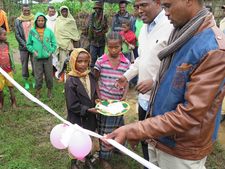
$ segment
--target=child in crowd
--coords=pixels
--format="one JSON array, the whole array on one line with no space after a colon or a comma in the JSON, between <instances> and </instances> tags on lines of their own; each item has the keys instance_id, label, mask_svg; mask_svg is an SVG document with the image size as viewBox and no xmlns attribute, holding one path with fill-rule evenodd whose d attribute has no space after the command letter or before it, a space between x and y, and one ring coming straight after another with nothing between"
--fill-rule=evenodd
<instances>
[{"instance_id":1,"label":"child in crowd","mask_svg":"<svg viewBox=\"0 0 225 169\"><path fill-rule=\"evenodd\" d=\"M13 77L13 73L14 67L13 60L9 52L9 45L6 41L7 39L6 34L6 30L0 27L0 63L0 67L12 77ZM9 89L11 102L13 108L16 108L16 101L13 86L1 73L0 75L0 110L2 110L3 106L4 97L3 94L3 90L5 85L7 85Z\"/></svg>"},{"instance_id":2,"label":"child in crowd","mask_svg":"<svg viewBox=\"0 0 225 169\"><path fill-rule=\"evenodd\" d=\"M56 48L56 42L54 34L50 29L46 27L46 23L47 19L43 13L37 13L35 17L34 27L30 30L27 42L27 48L33 55L35 81L36 83L35 89L36 87L36 97L40 99L40 95L43 81L43 75L44 73L47 89L48 87L47 97L50 98L52 97L53 80L52 73L53 75L52 62L52 54L55 52Z\"/></svg>"},{"instance_id":3,"label":"child in crowd","mask_svg":"<svg viewBox=\"0 0 225 169\"><path fill-rule=\"evenodd\" d=\"M108 99L121 100L125 100L127 94L128 86L124 89L117 89L114 85L119 77L128 69L130 65L130 61L125 57L121 51L122 45L123 40L119 33L115 32L108 33L106 45L108 49L109 54L105 54L99 58L97 60L95 64L94 71L96 77L98 81L98 93L99 99L105 100ZM106 116L99 114L98 117L98 122L99 134L103 135L111 132L115 129L123 125L124 125L124 121L123 116ZM111 156L111 151L108 151L100 141L100 151L99 155L100 161L102 168L110 169L111 167L107 161Z\"/></svg>"},{"instance_id":4,"label":"child in crowd","mask_svg":"<svg viewBox=\"0 0 225 169\"><path fill-rule=\"evenodd\" d=\"M70 62L69 60L71 70L68 74L68 78L65 84L65 93L67 109L68 113L67 120L74 124L75 123L88 130L95 131L97 126L96 115L93 111L95 106L95 100L97 99L96 82L94 76L90 71L91 56L85 49L81 48L75 48L70 56ZM90 154L85 160L85 164L87 168L93 169L90 159ZM79 168L76 163L76 160L71 160L71 169Z\"/></svg>"},{"instance_id":5,"label":"child in crowd","mask_svg":"<svg viewBox=\"0 0 225 169\"><path fill-rule=\"evenodd\" d=\"M134 32L130 30L131 25L130 27L130 21L128 20L124 20L122 23L122 31L119 32L122 37L123 41L122 47L122 51L127 58L128 58L130 62L131 61L133 62L134 60L134 56L132 59L133 52L132 54L134 47L135 49L136 43L136 36Z\"/></svg>"}]
</instances>

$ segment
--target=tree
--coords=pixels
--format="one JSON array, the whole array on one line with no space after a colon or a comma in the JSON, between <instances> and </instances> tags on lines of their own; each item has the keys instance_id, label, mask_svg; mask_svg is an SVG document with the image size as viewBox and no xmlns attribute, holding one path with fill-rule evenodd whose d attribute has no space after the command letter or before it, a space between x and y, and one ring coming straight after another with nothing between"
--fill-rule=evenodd
<instances>
[{"instance_id":1,"label":"tree","mask_svg":"<svg viewBox=\"0 0 225 169\"><path fill-rule=\"evenodd\" d=\"M3 0L0 0L0 9L4 9Z\"/></svg>"}]
</instances>

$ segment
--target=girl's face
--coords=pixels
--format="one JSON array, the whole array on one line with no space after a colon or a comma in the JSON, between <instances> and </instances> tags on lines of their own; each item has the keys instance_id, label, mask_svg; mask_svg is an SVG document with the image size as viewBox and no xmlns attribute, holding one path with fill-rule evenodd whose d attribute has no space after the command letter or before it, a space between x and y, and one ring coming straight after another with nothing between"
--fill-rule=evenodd
<instances>
[{"instance_id":1,"label":"girl's face","mask_svg":"<svg viewBox=\"0 0 225 169\"><path fill-rule=\"evenodd\" d=\"M90 59L88 54L84 52L82 52L78 55L75 65L76 70L80 72L81 73L85 72L88 68L89 67Z\"/></svg>"},{"instance_id":2,"label":"girl's face","mask_svg":"<svg viewBox=\"0 0 225 169\"><path fill-rule=\"evenodd\" d=\"M0 35L0 41L6 41L7 37L6 35L6 31L4 30L3 29Z\"/></svg>"},{"instance_id":3,"label":"girl's face","mask_svg":"<svg viewBox=\"0 0 225 169\"><path fill-rule=\"evenodd\" d=\"M119 56L119 54L121 51L122 45L122 41L118 39L111 39L107 41L108 52L109 52L110 57L111 57L115 58Z\"/></svg>"},{"instance_id":4,"label":"girl's face","mask_svg":"<svg viewBox=\"0 0 225 169\"><path fill-rule=\"evenodd\" d=\"M42 28L44 28L45 22L45 18L43 16L39 16L37 19L37 27Z\"/></svg>"}]
</instances>

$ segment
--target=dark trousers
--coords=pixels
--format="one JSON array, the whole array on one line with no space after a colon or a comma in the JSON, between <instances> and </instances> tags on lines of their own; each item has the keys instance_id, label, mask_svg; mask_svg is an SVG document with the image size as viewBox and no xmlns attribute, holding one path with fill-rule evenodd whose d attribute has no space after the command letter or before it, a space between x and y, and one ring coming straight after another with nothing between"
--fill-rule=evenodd
<instances>
[{"instance_id":1,"label":"dark trousers","mask_svg":"<svg viewBox=\"0 0 225 169\"><path fill-rule=\"evenodd\" d=\"M34 68L32 54L26 50L20 50L20 58L22 66L22 77L25 79L29 78L29 70L28 68L29 58L31 62L32 71L32 75L34 75Z\"/></svg>"},{"instance_id":2,"label":"dark trousers","mask_svg":"<svg viewBox=\"0 0 225 169\"><path fill-rule=\"evenodd\" d=\"M149 160L148 149L148 145L145 141L141 141L143 155L145 160L146 159L148 162ZM144 120L146 115L146 112L139 104L138 109L138 113L139 121ZM147 169L145 166L144 169Z\"/></svg>"},{"instance_id":3,"label":"dark trousers","mask_svg":"<svg viewBox=\"0 0 225 169\"><path fill-rule=\"evenodd\" d=\"M98 47L91 45L90 46L90 52L92 59L91 68L93 68L98 57L101 57L104 53L105 46Z\"/></svg>"},{"instance_id":4,"label":"dark trousers","mask_svg":"<svg viewBox=\"0 0 225 169\"><path fill-rule=\"evenodd\" d=\"M34 69L35 79L36 85L35 85L37 90L41 89L42 88L43 80L43 74L45 77L46 85L48 89L52 89L53 85L53 79L52 75L53 71L52 66L52 57L47 58L49 59L34 59Z\"/></svg>"}]
</instances>

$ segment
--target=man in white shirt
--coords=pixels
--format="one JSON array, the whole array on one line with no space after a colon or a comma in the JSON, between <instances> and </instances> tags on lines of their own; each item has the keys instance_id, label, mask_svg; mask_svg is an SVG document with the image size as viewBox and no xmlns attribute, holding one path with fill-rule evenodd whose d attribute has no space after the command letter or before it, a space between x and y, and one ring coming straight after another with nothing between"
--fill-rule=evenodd
<instances>
[{"instance_id":1,"label":"man in white shirt","mask_svg":"<svg viewBox=\"0 0 225 169\"><path fill-rule=\"evenodd\" d=\"M127 82L137 75L138 75L138 81L136 89L139 93L138 100L139 107L138 108L139 120L144 120L146 115L147 107L148 109L150 95L150 91L155 79L159 69L160 64L160 60L157 56L160 51L165 47L170 34L173 28L161 7L160 0L135 0L135 7L138 11L141 19L143 20L144 24L141 29L140 34L138 38L139 45L138 50L139 57L136 58L134 63L130 67L124 74L121 78L119 78L116 85L119 87L124 87ZM142 149L144 157L147 161L148 159L153 157L149 157L148 152L152 149L148 149L148 145L142 140Z\"/></svg>"},{"instance_id":2,"label":"man in white shirt","mask_svg":"<svg viewBox=\"0 0 225 169\"><path fill-rule=\"evenodd\" d=\"M54 33L54 29L57 16L58 18L58 13L56 11L54 6L48 6L47 10L48 14L46 16L47 19L46 26L52 30Z\"/></svg>"}]
</instances>

